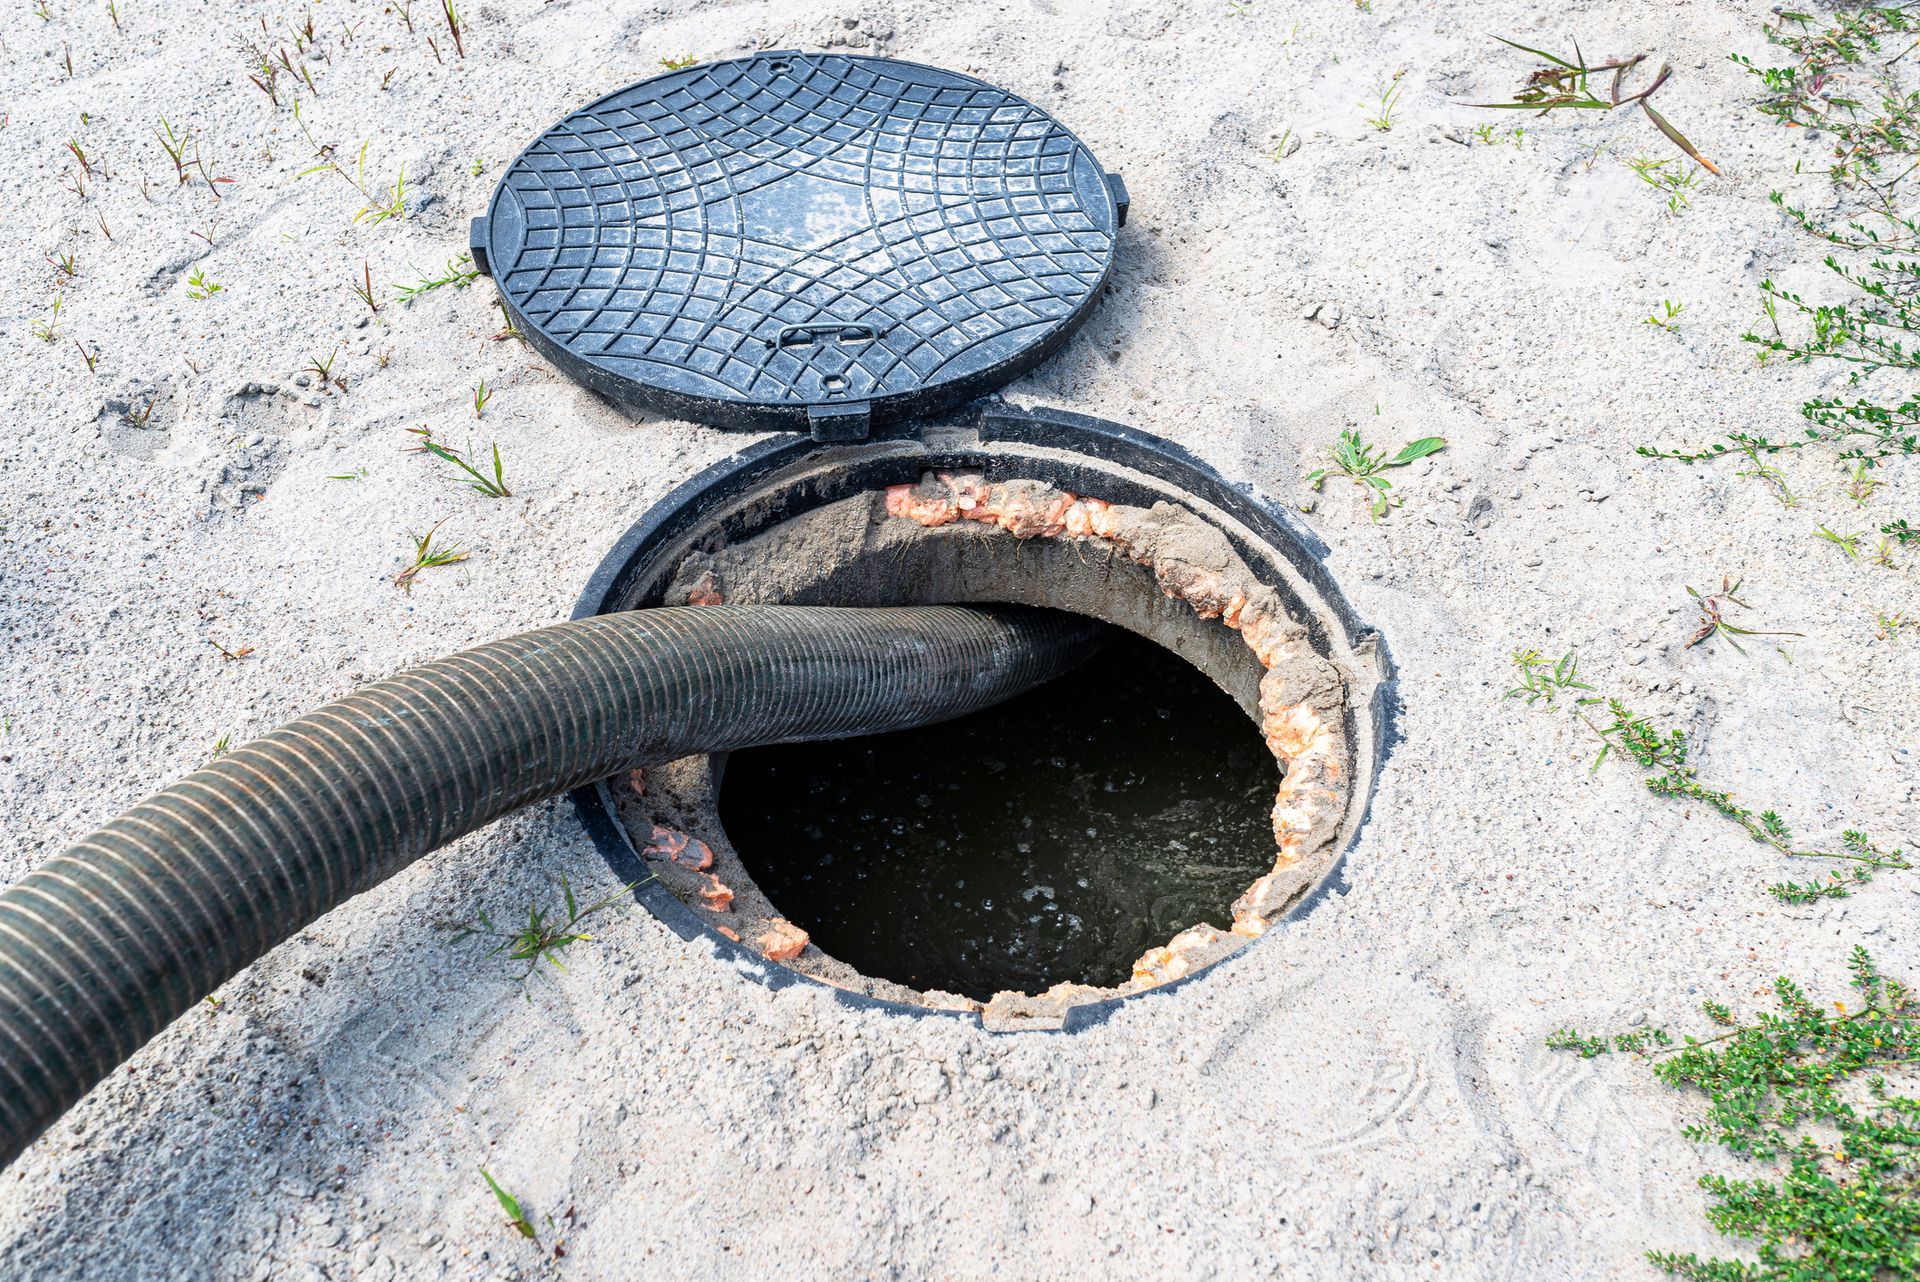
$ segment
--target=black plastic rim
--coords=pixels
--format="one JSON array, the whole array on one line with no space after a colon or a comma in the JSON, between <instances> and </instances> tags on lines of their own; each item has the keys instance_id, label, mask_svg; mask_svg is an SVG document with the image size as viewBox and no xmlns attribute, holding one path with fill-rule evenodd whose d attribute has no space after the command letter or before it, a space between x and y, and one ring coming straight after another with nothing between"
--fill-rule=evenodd
<instances>
[{"instance_id":1,"label":"black plastic rim","mask_svg":"<svg viewBox=\"0 0 1920 1282\"><path fill-rule=\"evenodd\" d=\"M1351 799L1346 838L1324 879L1266 933L1278 933L1336 891L1344 890L1346 854L1366 825L1380 768L1397 738L1397 683L1385 638L1355 613L1325 567L1326 546L1288 513L1246 485L1234 484L1187 450L1145 433L1100 419L1054 410L1019 410L991 397L961 408L915 437L902 436L858 446L828 447L796 437L769 437L704 470L657 502L623 535L594 571L572 614L576 618L657 605L673 568L669 557L743 495L773 488L779 497L752 504L751 528L723 520L718 530L729 541L851 495L917 479L927 470L977 470L996 480L1022 474L1121 503L1160 497L1125 478L1128 472L1145 475L1223 513L1259 543L1238 549L1266 561L1281 556L1312 590L1320 609L1302 611L1302 618L1329 616L1343 648L1371 647L1380 677L1365 708L1348 708L1348 733L1362 732L1372 747L1363 783ZM641 882L634 898L683 939L705 938L740 970L776 990L795 984L817 984L851 1006L979 1020L976 1013L939 1011L855 994L764 959L745 945L727 938L657 881L653 881L619 818L605 782L571 794L578 816L612 871L624 881ZM1173 990L1212 969L1207 967L1169 984L1068 1009L1062 1032L1101 1024L1125 1001ZM1263 942L1265 934L1215 965L1227 964Z\"/></svg>"},{"instance_id":2,"label":"black plastic rim","mask_svg":"<svg viewBox=\"0 0 1920 1282\"><path fill-rule=\"evenodd\" d=\"M1056 351L1087 317L1107 278L1125 211L1124 189L1065 126L1023 99L968 76L888 59L782 51L672 72L617 91L569 115L537 138L507 169L472 237L475 265L493 276L516 327L567 376L610 398L678 418L729 428L802 430L824 439L858 439L877 426L937 412L999 387Z\"/></svg>"}]
</instances>

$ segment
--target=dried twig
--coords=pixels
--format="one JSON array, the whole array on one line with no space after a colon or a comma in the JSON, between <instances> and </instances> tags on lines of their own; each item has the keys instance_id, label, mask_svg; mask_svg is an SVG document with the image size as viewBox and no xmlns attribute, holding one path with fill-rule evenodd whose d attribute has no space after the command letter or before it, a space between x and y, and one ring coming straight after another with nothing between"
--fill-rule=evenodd
<instances>
[{"instance_id":1,"label":"dried twig","mask_svg":"<svg viewBox=\"0 0 1920 1282\"><path fill-rule=\"evenodd\" d=\"M1672 77L1672 66L1663 63L1645 88L1635 93L1625 93L1626 77L1645 62L1647 55L1641 54L1588 66L1576 40L1574 57L1571 61L1499 36L1492 37L1501 43L1545 60L1549 65L1534 70L1511 102L1467 104L1476 108L1532 111L1539 115L1561 109L1610 111L1619 107L1637 105L1651 122L1684 153L1709 172L1718 175L1722 172L1648 101ZM1591 76L1611 72L1606 97L1597 96L1590 84Z\"/></svg>"}]
</instances>

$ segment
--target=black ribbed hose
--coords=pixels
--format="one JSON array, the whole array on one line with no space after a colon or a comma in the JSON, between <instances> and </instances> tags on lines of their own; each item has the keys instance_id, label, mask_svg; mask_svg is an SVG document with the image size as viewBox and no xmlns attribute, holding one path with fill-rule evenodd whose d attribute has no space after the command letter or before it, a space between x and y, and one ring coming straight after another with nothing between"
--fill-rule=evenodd
<instances>
[{"instance_id":1,"label":"black ribbed hose","mask_svg":"<svg viewBox=\"0 0 1920 1282\"><path fill-rule=\"evenodd\" d=\"M116 1066L221 983L312 920L434 850L520 807L647 763L755 745L880 733L960 716L1021 692L1075 665L1096 643L1098 623L1022 608L714 607L630 612L565 623L468 650L364 688L228 753L102 827L0 895L0 1166L6 1163Z\"/></svg>"}]
</instances>

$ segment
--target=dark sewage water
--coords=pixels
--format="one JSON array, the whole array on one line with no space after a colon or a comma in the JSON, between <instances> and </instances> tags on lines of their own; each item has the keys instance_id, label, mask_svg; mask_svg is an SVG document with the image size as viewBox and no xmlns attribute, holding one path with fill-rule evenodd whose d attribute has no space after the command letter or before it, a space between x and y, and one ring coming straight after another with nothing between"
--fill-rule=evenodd
<instances>
[{"instance_id":1,"label":"dark sewage water","mask_svg":"<svg viewBox=\"0 0 1920 1282\"><path fill-rule=\"evenodd\" d=\"M1136 957L1200 920L1227 927L1231 902L1274 863L1270 812L1280 773L1251 720L1192 665L1150 642L1116 630L1111 644L1081 668L1022 697L953 722L869 738L738 751L727 762L719 798L721 822L750 873L777 907L821 947L869 976L985 1000L1001 989L1037 992L1063 980L1106 986L1126 982Z\"/></svg>"}]
</instances>

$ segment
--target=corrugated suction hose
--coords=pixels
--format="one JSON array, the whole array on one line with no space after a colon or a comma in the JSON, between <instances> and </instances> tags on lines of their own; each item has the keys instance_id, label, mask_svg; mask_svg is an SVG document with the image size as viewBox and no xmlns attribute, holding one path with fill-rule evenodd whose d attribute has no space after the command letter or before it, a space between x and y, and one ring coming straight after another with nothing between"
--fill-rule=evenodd
<instances>
[{"instance_id":1,"label":"corrugated suction hose","mask_svg":"<svg viewBox=\"0 0 1920 1282\"><path fill-rule=\"evenodd\" d=\"M873 734L957 717L1017 694L1072 667L1095 647L1102 624L1020 607L711 607L638 611L569 622L464 651L364 688L228 753L107 824L0 894L0 1166L117 1066L221 983L319 916L434 850L520 807L647 763L753 745Z\"/></svg>"}]
</instances>

